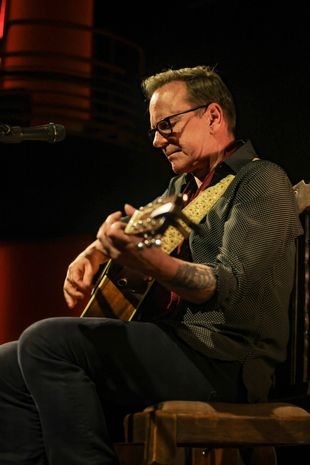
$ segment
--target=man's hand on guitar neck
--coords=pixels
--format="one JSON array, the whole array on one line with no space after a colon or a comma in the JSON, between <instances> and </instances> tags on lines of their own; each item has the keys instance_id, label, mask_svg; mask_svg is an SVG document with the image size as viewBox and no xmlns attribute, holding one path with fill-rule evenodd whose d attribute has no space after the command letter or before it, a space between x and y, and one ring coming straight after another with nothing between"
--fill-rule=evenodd
<instances>
[{"instance_id":1,"label":"man's hand on guitar neck","mask_svg":"<svg viewBox=\"0 0 310 465\"><path fill-rule=\"evenodd\" d=\"M142 254L141 251L137 245L141 243L141 235L137 235L134 233L129 233L125 230L127 225L122 219L122 215L120 211L110 214L99 229L97 235L97 247L102 253L121 265L134 269L144 275L148 276L153 268L153 264L157 254L160 256L165 255L163 251L155 247L148 248L148 253ZM130 205L126 204L125 207L125 212L130 218L136 210L136 209Z\"/></svg>"}]
</instances>

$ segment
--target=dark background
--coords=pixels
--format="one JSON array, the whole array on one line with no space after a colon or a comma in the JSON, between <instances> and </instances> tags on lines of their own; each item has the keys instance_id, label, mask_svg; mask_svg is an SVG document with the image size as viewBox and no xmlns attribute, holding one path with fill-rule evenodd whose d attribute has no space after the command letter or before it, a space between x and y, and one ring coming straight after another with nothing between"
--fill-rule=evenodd
<instances>
[{"instance_id":1,"label":"dark background","mask_svg":"<svg viewBox=\"0 0 310 465\"><path fill-rule=\"evenodd\" d=\"M309 119L309 74L310 70L309 35L309 2L296 2L226 1L222 0L151 2L141 6L140 2L112 3L108 6L104 0L96 0L94 25L136 42L143 48L145 57L144 76L166 68L206 64L215 66L234 94L238 113L238 136L252 140L260 157L275 161L285 168L293 183L309 178L309 152L310 142ZM104 217L112 210L121 209L125 200L139 206L150 200L164 189L171 172L162 154L147 146L143 150L110 145L102 141L68 136L65 140L56 144L33 142L10 145L1 144L1 215L0 234L2 239L20 238L30 240L49 236L58 237L74 234L94 234ZM141 132L148 127L148 118L140 89L140 77L132 76L132 88L139 98L136 110L141 116Z\"/></svg>"},{"instance_id":2,"label":"dark background","mask_svg":"<svg viewBox=\"0 0 310 465\"><path fill-rule=\"evenodd\" d=\"M96 0L94 22L96 26L133 41L143 48L145 60L144 76L172 67L194 66L200 64L214 65L234 94L238 113L238 137L251 138L259 156L276 162L285 168L293 184L302 179L309 180L309 160L310 142L309 119L310 97L309 85L310 65L309 1L236 1L230 0L180 1L124 2ZM0 248L2 265L0 305L2 340L7 341L17 337L28 324L43 317L68 314L63 300L62 285L67 265L81 249L85 239L94 235L105 216L113 210L122 208L124 202L130 202L137 206L144 204L163 191L172 172L162 154L151 147L119 147L100 140L68 135L65 140L56 144L41 142L0 145L0 240L4 246ZM141 117L141 133L148 128L148 119L140 88L140 76L132 75L132 92L139 96L135 110ZM281 464L307 463L295 451L284 449L279 455ZM308 461L309 448L303 448L305 453Z\"/></svg>"}]
</instances>

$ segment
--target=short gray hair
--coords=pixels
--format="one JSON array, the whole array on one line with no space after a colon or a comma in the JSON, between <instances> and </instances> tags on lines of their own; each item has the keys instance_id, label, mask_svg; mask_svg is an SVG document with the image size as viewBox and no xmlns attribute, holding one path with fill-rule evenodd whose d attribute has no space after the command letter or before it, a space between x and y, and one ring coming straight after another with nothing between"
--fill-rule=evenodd
<instances>
[{"instance_id":1,"label":"short gray hair","mask_svg":"<svg viewBox=\"0 0 310 465\"><path fill-rule=\"evenodd\" d=\"M148 102L156 90L168 83L175 81L184 81L187 87L189 102L196 105L207 104L214 102L218 103L223 110L225 118L228 124L229 130L234 134L236 126L236 111L234 101L230 91L217 72L210 66L201 65L194 67L188 67L177 69L168 69L148 77L141 82L142 90Z\"/></svg>"}]
</instances>

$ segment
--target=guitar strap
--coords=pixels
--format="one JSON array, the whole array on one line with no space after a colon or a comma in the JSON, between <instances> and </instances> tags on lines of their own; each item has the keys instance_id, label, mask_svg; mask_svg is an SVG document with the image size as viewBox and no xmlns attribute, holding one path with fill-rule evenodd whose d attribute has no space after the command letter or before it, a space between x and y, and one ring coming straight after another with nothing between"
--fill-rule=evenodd
<instances>
[{"instance_id":1,"label":"guitar strap","mask_svg":"<svg viewBox=\"0 0 310 465\"><path fill-rule=\"evenodd\" d=\"M203 191L188 204L183 208L182 212L192 223L198 224L206 215L219 198L223 195L235 176L230 174L224 178L215 185L208 188ZM169 254L177 247L184 237L182 233L178 231L178 229L173 226L169 226L161 238L161 248ZM191 232L191 228L181 220L179 220L181 225L186 231Z\"/></svg>"}]
</instances>

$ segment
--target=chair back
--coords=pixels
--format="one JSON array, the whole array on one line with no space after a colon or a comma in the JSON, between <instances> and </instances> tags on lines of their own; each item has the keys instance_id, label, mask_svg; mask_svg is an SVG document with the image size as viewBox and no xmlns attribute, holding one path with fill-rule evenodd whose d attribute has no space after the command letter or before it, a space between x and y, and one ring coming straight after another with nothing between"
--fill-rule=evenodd
<instances>
[{"instance_id":1,"label":"chair back","mask_svg":"<svg viewBox=\"0 0 310 465\"><path fill-rule=\"evenodd\" d=\"M309 248L310 226L310 185L303 180L296 184L293 188L295 195L302 225L305 233L297 238L296 245L295 274L294 286L292 291L289 311L290 325L290 334L288 348L288 356L286 362L277 370L271 397L277 399L286 400L294 402L303 401L310 392L310 337L309 330L310 320L309 297L309 283L310 279L309 272Z\"/></svg>"}]
</instances>

